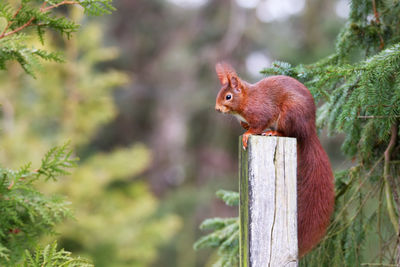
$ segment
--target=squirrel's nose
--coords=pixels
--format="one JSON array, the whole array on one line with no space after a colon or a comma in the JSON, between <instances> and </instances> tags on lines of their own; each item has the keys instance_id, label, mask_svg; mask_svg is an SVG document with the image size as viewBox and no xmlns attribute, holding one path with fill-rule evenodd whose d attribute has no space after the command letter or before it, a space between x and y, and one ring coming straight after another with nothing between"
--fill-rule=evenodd
<instances>
[{"instance_id":1,"label":"squirrel's nose","mask_svg":"<svg viewBox=\"0 0 400 267\"><path fill-rule=\"evenodd\" d=\"M215 106L215 110L219 112L222 112L221 108L219 106Z\"/></svg>"}]
</instances>

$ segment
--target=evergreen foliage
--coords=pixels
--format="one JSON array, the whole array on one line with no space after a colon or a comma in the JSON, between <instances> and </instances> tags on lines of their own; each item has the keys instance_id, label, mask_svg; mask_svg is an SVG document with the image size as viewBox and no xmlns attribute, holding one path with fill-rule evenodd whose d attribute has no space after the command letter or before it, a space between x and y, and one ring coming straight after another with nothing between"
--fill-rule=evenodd
<instances>
[{"instance_id":1,"label":"evergreen foliage","mask_svg":"<svg viewBox=\"0 0 400 267\"><path fill-rule=\"evenodd\" d=\"M218 198L222 199L227 205L232 206L238 206L239 204L239 194L236 192L229 191L225 190L218 190L216 194Z\"/></svg>"},{"instance_id":2,"label":"evergreen foliage","mask_svg":"<svg viewBox=\"0 0 400 267\"><path fill-rule=\"evenodd\" d=\"M199 239L194 245L195 250L206 248L218 248L218 253L219 259L214 265L215 267L234 266L238 265L239 259L239 222L238 218L212 218L204 221L200 226L200 230L212 230L213 232ZM225 190L219 190L216 195L228 205L233 206L238 206L239 202L239 193Z\"/></svg>"},{"instance_id":3,"label":"evergreen foliage","mask_svg":"<svg viewBox=\"0 0 400 267\"><path fill-rule=\"evenodd\" d=\"M28 164L15 171L10 169L0 168L0 194L1 198L0 205L1 214L0 219L0 265L5 265L9 266L20 262L25 250L35 247L38 239L41 235L54 233L53 229L55 225L64 219L72 216L68 202L57 196L46 196L37 190L34 185L39 180L54 180L61 175L67 174L69 169L76 165L76 158L72 157L71 151L66 143L65 145L53 148L45 155L39 168L35 170L31 170L31 164Z\"/></svg>"},{"instance_id":4,"label":"evergreen foliage","mask_svg":"<svg viewBox=\"0 0 400 267\"><path fill-rule=\"evenodd\" d=\"M23 0L16 8L10 3L0 3L0 69L6 70L6 61L17 61L29 75L33 75L33 68L39 64L39 59L58 62L62 62L63 60L59 53L38 49L34 47L29 47L26 43L29 35L23 33L29 28L35 28L38 37L42 44L44 44L44 34L46 30L54 30L68 37L79 28L78 24L64 16L55 15L53 9L63 6L74 5L81 5L85 10L85 12L91 15L98 15L107 14L114 10L111 4L112 0L81 0L77 1L71 0L50 0L52 1Z\"/></svg>"},{"instance_id":5,"label":"evergreen foliage","mask_svg":"<svg viewBox=\"0 0 400 267\"><path fill-rule=\"evenodd\" d=\"M25 263L21 266L28 267L61 267L59 266L68 267L90 267L94 266L85 259L77 258L72 258L71 253L63 250L57 250L57 244L55 241L52 245L48 245L43 248L38 247L33 254L26 250L25 257Z\"/></svg>"},{"instance_id":6,"label":"evergreen foliage","mask_svg":"<svg viewBox=\"0 0 400 267\"><path fill-rule=\"evenodd\" d=\"M317 123L320 129L326 127L330 135L345 133L345 139L342 146L343 152L353 160L353 167L335 174L336 194L335 213L326 236L319 246L302 260L300 266L338 266L383 265L399 263L397 247L398 241L400 198L399 200L400 146L398 140L399 130L400 108L400 34L398 26L400 22L400 1L374 1L352 0L349 20L338 36L335 53L313 64L293 66L284 62L274 62L271 67L261 71L266 75L289 75L301 81L309 88L317 102L321 103L318 113ZM216 244L214 240L203 241L202 247L212 246Z\"/></svg>"}]
</instances>

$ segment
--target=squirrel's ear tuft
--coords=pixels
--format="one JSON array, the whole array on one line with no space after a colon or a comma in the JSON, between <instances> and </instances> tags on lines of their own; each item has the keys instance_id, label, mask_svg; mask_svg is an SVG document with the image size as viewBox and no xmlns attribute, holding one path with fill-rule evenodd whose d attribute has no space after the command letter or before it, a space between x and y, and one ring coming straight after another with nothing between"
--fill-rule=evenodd
<instances>
[{"instance_id":1,"label":"squirrel's ear tuft","mask_svg":"<svg viewBox=\"0 0 400 267\"><path fill-rule=\"evenodd\" d=\"M237 77L237 75L235 71L232 66L225 62L220 62L216 64L215 68L219 79L222 85L228 83L232 76L233 77Z\"/></svg>"},{"instance_id":2,"label":"squirrel's ear tuft","mask_svg":"<svg viewBox=\"0 0 400 267\"><path fill-rule=\"evenodd\" d=\"M222 64L223 63L217 63L215 67L216 72L221 84L222 85L226 84L228 82L228 78L224 68Z\"/></svg>"}]
</instances>

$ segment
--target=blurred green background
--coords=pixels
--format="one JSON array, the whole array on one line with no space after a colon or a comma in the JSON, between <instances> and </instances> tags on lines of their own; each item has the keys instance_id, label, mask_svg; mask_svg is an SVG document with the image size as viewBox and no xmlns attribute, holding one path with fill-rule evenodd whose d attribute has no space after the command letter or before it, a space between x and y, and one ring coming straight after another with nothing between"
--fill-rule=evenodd
<instances>
[{"instance_id":1,"label":"blurred green background","mask_svg":"<svg viewBox=\"0 0 400 267\"><path fill-rule=\"evenodd\" d=\"M62 9L83 26L69 41L51 33L46 34L48 50L65 50L66 64L43 63L36 79L26 75L18 64L10 65L9 72L0 72L0 101L4 107L1 115L0 164L15 168L31 160L36 167L45 151L70 139L80 161L78 168L70 175L54 183L42 183L41 191L63 195L72 203L76 218L56 227L60 235L45 238L59 240L60 247L93 260L96 266L122 267L127 266L210 266L215 259L212 251L195 252L191 246L202 234L197 227L205 218L237 216L237 210L226 206L214 196L218 189L238 190L237 179L238 137L243 131L235 119L214 112L215 98L220 86L214 71L215 62L227 59L237 70L240 76L252 83L263 77L258 72L275 60L287 61L293 64L313 62L333 52L335 38L347 17L348 1L309 0L117 0L113 2L118 10L111 15L100 18L87 18L79 8ZM340 153L341 138L328 139L322 130L321 139L335 170L347 167ZM36 47L41 46L38 40L32 39Z\"/></svg>"}]
</instances>

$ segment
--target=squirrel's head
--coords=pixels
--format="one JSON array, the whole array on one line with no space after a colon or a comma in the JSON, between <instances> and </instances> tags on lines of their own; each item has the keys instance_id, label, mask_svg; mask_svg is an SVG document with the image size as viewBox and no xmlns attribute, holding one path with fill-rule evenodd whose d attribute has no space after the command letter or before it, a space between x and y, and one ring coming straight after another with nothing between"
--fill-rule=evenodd
<instances>
[{"instance_id":1,"label":"squirrel's head","mask_svg":"<svg viewBox=\"0 0 400 267\"><path fill-rule=\"evenodd\" d=\"M228 64L223 62L216 64L216 70L217 74L222 86L217 96L216 101L215 109L220 112L225 113L234 113L240 111L240 107L243 102L245 91L245 86L237 75L234 69Z\"/></svg>"}]
</instances>

